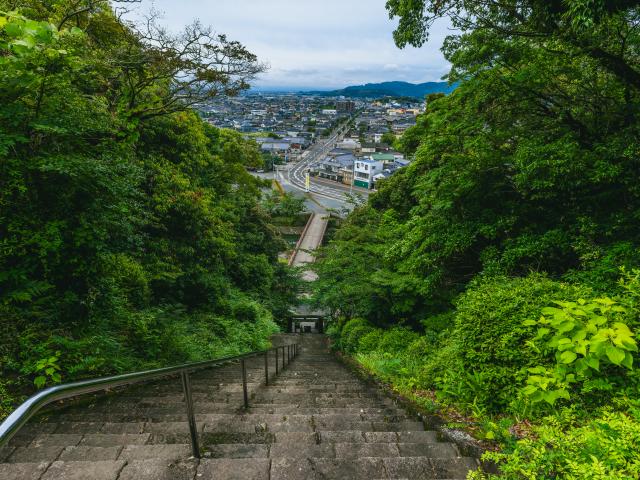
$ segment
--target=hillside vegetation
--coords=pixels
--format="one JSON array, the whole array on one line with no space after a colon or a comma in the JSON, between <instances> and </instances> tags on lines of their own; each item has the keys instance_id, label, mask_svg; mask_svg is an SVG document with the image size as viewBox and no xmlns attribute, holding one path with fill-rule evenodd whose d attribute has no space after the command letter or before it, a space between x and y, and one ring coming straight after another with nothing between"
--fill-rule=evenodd
<instances>
[{"instance_id":1,"label":"hillside vegetation","mask_svg":"<svg viewBox=\"0 0 640 480\"><path fill-rule=\"evenodd\" d=\"M640 133L640 10L636 1L488 2L472 0L422 1L389 0L388 11L401 20L394 37L399 46L424 44L433 21L446 15L461 32L446 39L444 53L453 66L448 80L461 84L450 96L429 96L426 111L396 145L416 160L382 184L367 204L352 213L319 259L316 299L335 313L334 345L355 357L362 365L426 407L456 414L479 438L500 445L503 451L486 456L500 465L502 474L487 477L509 479L637 479L640 473L640 377L637 335L640 328Z\"/></svg>"},{"instance_id":2,"label":"hillside vegetation","mask_svg":"<svg viewBox=\"0 0 640 480\"><path fill-rule=\"evenodd\" d=\"M123 22L105 1L0 1L0 278L0 399L3 413L35 388L75 379L212 357L264 347L295 295L295 279L277 260L277 253L286 247L272 226L269 211L261 205L260 184L245 171L262 163L259 148L235 132L215 129L202 122L189 106L218 95L239 93L262 67L243 46L194 23L177 36L166 32L152 19L141 28Z\"/></svg>"},{"instance_id":3,"label":"hillside vegetation","mask_svg":"<svg viewBox=\"0 0 640 480\"><path fill-rule=\"evenodd\" d=\"M405 97L423 99L426 95L434 93L449 93L456 88L447 82L428 82L419 84L397 81L392 82L372 83L356 86L348 86L343 89L326 92L311 92L326 96L343 96L353 98L371 98L394 97Z\"/></svg>"}]
</instances>

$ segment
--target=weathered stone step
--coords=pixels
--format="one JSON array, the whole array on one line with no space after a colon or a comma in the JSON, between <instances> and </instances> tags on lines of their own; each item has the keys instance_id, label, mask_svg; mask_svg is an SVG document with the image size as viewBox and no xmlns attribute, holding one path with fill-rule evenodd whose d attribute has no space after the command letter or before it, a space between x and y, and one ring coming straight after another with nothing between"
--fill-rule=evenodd
<instances>
[{"instance_id":1,"label":"weathered stone step","mask_svg":"<svg viewBox=\"0 0 640 480\"><path fill-rule=\"evenodd\" d=\"M345 430L335 431L327 430L309 434L302 432L283 432L275 433L275 441L278 443L292 443L296 444L317 443L359 443L363 442L368 443L434 443L438 442L437 434L433 431L396 431L374 432L367 432L352 430Z\"/></svg>"},{"instance_id":2,"label":"weathered stone step","mask_svg":"<svg viewBox=\"0 0 640 480\"><path fill-rule=\"evenodd\" d=\"M201 448L206 457L200 460L191 458L190 436L181 384L178 377L112 392L91 404L83 403L58 412L44 414L21 431L0 454L0 480L44 480L225 480L368 479L464 479L468 470L476 466L475 460L461 457L455 445L438 441L436 432L424 431L424 426L375 388L360 381L344 366L329 355L321 337L296 337L306 344L299 357L276 376L272 356L270 360L270 386L264 386L264 365L262 357L247 361L250 401L249 411L242 410L243 398L239 363L192 373L194 407Z\"/></svg>"},{"instance_id":3,"label":"weathered stone step","mask_svg":"<svg viewBox=\"0 0 640 480\"><path fill-rule=\"evenodd\" d=\"M338 458L334 459L320 458L292 459L273 459L271 465L270 480L352 479L354 480L393 479L430 480L439 479L465 479L469 470L477 467L477 462L471 458L436 459L409 457L411 458L389 458L364 457L355 459L348 459Z\"/></svg>"},{"instance_id":4,"label":"weathered stone step","mask_svg":"<svg viewBox=\"0 0 640 480\"><path fill-rule=\"evenodd\" d=\"M459 458L458 450L450 443L431 443L427 444L407 443L367 443L363 442L353 443L287 443L259 444L240 444L236 443L204 445L206 458L345 458L374 457L417 457L444 458Z\"/></svg>"},{"instance_id":5,"label":"weathered stone step","mask_svg":"<svg viewBox=\"0 0 640 480\"><path fill-rule=\"evenodd\" d=\"M101 422L116 421L120 422L137 417L145 419L155 418L161 415L186 415L185 403L173 404L166 403L161 406L140 408L132 407L127 408L123 405L116 409L100 411L91 410L91 413L62 415L50 419L49 425L55 425L62 422L68 423L79 422ZM259 413L264 414L359 414L406 415L403 409L387 405L379 406L336 406L332 407L306 406L295 404L283 403L263 404L251 402L249 412L253 414ZM206 402L194 404L196 411L201 414L238 414L243 412L242 406L225 403Z\"/></svg>"},{"instance_id":6,"label":"weathered stone step","mask_svg":"<svg viewBox=\"0 0 640 480\"><path fill-rule=\"evenodd\" d=\"M308 458L302 459L286 458L274 459L260 458L183 460L176 462L162 459L99 461L59 461L0 465L0 478L6 480L184 480L196 478L202 480L282 480L347 479L351 480L392 479L432 480L439 479L464 479L468 470L477 467L477 461L467 458L443 459L431 459L411 457L362 457L357 459L339 458Z\"/></svg>"},{"instance_id":7,"label":"weathered stone step","mask_svg":"<svg viewBox=\"0 0 640 480\"><path fill-rule=\"evenodd\" d=\"M316 414L320 415L331 414L343 414L358 415L362 414L366 415L375 414L389 416L399 416L406 417L406 413L401 409L386 407L382 408L374 407L367 407L363 408L355 407L314 407L284 406L276 407L264 406L256 407L254 404L250 409L250 413L277 414L298 414L309 415Z\"/></svg>"},{"instance_id":8,"label":"weathered stone step","mask_svg":"<svg viewBox=\"0 0 640 480\"><path fill-rule=\"evenodd\" d=\"M5 480L116 480L118 476L125 466L126 462L122 461L106 461L97 460L93 461L61 461L30 463L0 464L0 479Z\"/></svg>"}]
</instances>

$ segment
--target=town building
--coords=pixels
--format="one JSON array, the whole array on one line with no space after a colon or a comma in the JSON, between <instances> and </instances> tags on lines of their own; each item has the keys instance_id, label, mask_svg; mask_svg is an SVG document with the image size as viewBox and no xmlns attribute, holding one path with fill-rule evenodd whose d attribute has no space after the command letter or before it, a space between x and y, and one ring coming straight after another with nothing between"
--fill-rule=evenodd
<instances>
[{"instance_id":1,"label":"town building","mask_svg":"<svg viewBox=\"0 0 640 480\"><path fill-rule=\"evenodd\" d=\"M372 189L374 185L374 176L383 171L383 162L369 158L361 158L356 160L354 170L354 181L353 185L356 186L368 189Z\"/></svg>"}]
</instances>

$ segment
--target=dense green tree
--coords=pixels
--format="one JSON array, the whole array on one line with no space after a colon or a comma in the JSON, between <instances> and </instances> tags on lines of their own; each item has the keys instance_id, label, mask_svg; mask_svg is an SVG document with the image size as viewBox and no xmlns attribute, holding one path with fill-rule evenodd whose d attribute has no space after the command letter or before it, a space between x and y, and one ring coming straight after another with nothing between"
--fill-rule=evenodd
<instances>
[{"instance_id":1,"label":"dense green tree","mask_svg":"<svg viewBox=\"0 0 640 480\"><path fill-rule=\"evenodd\" d=\"M295 296L295 278L276 258L285 245L271 224L270 213L261 206L261 183L246 172L263 164L258 145L235 132L215 129L202 121L189 107L214 96L239 92L262 66L243 46L194 23L178 36L169 35L151 18L143 28L123 22L107 2L90 0L15 1L0 0L0 351L1 374L13 392L32 382L39 360L55 355L63 380L82 375L104 373L260 347Z\"/></svg>"},{"instance_id":2,"label":"dense green tree","mask_svg":"<svg viewBox=\"0 0 640 480\"><path fill-rule=\"evenodd\" d=\"M366 305L352 313L367 316L372 305L373 318L386 317L385 323L411 321L450 308L450 303L477 274L523 275L532 270L569 278L593 278L586 273L594 269L604 272L603 261L611 271L599 279L600 289L614 288L616 275L613 263L632 265L640 259L638 172L640 168L639 122L640 94L629 71L625 77L579 43L589 33L599 49L616 52L635 69L639 45L636 2L608 2L598 16L589 8L578 14L574 7L581 2L510 2L487 1L410 2L388 1L390 13L401 17L396 39L399 45L422 43L433 20L446 15L462 31L448 38L443 51L452 64L450 80L463 82L450 96L430 99L425 113L398 143L406 154L415 153L415 162L382 184L362 212L353 216L329 247L318 271L349 269L355 256L370 257L367 269L344 274L344 285L330 285L331 274L320 280L320 299L329 291L344 290L351 281L384 288L367 296ZM350 305L336 297L335 310L350 312ZM404 312L398 312L398 305L413 305ZM553 4L560 12L547 10Z\"/></svg>"}]
</instances>

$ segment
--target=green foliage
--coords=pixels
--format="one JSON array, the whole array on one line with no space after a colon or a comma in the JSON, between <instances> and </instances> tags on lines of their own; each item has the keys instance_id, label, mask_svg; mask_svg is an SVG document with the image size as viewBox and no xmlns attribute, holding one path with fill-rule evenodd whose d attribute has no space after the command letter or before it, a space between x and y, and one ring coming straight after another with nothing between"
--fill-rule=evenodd
<instances>
[{"instance_id":1,"label":"green foliage","mask_svg":"<svg viewBox=\"0 0 640 480\"><path fill-rule=\"evenodd\" d=\"M611 391L616 383L621 384L626 383L622 369L633 370L634 355L638 350L634 334L627 324L623 322L627 310L609 298L598 298L591 301L581 299L576 302L556 302L559 307L547 307L542 310L543 316L538 320L526 320L525 325L538 326L537 336L528 343L535 351L554 355L556 364L552 371L542 367L530 368L526 387L521 391L534 403L544 401L552 405L560 398L570 400L570 386L581 387L583 392L591 390Z\"/></svg>"},{"instance_id":2,"label":"green foliage","mask_svg":"<svg viewBox=\"0 0 640 480\"><path fill-rule=\"evenodd\" d=\"M398 142L398 148L415 159L408 167L396 173L348 217L318 260L317 301L336 314L362 318L383 329L405 326L424 332L419 343L391 344L394 354L380 347L385 334L370 333L362 338L355 356L368 369L419 398L423 389L435 390L438 400L477 416L481 437L512 446L508 425L493 416L511 416L539 423L514 450L493 456L503 465L503 478L638 478L637 416L627 408L638 403L637 334L639 313L638 278L639 246L640 72L638 68L638 1L486 2L475 0L387 0L389 15L400 19L394 38L399 47L424 44L434 23L445 16L454 28L442 48L452 67L447 79L460 85L448 96L428 99L426 111ZM576 416L567 420L562 406L568 399L575 408ZM540 415L553 413L552 419L540 420ZM620 266L626 267L618 283Z\"/></svg>"},{"instance_id":3,"label":"green foliage","mask_svg":"<svg viewBox=\"0 0 640 480\"><path fill-rule=\"evenodd\" d=\"M361 337L358 344L357 351L365 354L377 351L382 340L384 335L384 331L380 329L374 329L369 332Z\"/></svg>"},{"instance_id":4,"label":"green foliage","mask_svg":"<svg viewBox=\"0 0 640 480\"><path fill-rule=\"evenodd\" d=\"M534 437L518 441L512 451L498 453L494 452L485 453L483 459L495 462L500 466L501 475L487 475L476 472L467 478L477 480L517 480L545 478L616 480L631 480L640 477L640 420L636 413L609 412L609 410L579 426L568 424L554 417L547 418L541 425L534 428Z\"/></svg>"},{"instance_id":5,"label":"green foliage","mask_svg":"<svg viewBox=\"0 0 640 480\"><path fill-rule=\"evenodd\" d=\"M306 211L305 202L305 198L300 198L289 192L282 194L276 191L272 191L264 198L263 203L264 206L273 217L281 217L289 221L289 223L293 223L293 219Z\"/></svg>"},{"instance_id":6,"label":"green foliage","mask_svg":"<svg viewBox=\"0 0 640 480\"><path fill-rule=\"evenodd\" d=\"M35 377L34 382L35 386L39 388L44 387L46 383L60 383L61 379L60 370L58 363L60 352L57 352L57 355L41 359L37 361L34 370L37 376Z\"/></svg>"},{"instance_id":7,"label":"green foliage","mask_svg":"<svg viewBox=\"0 0 640 480\"><path fill-rule=\"evenodd\" d=\"M357 349L361 338L373 331L373 327L364 319L356 318L350 320L343 325L340 331L339 340L339 347L348 352L355 352Z\"/></svg>"},{"instance_id":8,"label":"green foliage","mask_svg":"<svg viewBox=\"0 0 640 480\"><path fill-rule=\"evenodd\" d=\"M392 354L397 354L407 349L412 343L418 339L418 334L406 328L392 328L392 329L385 331L381 339L378 344L378 350Z\"/></svg>"},{"instance_id":9,"label":"green foliage","mask_svg":"<svg viewBox=\"0 0 640 480\"><path fill-rule=\"evenodd\" d=\"M391 132L387 132L382 135L381 142L390 146L394 146L396 141L396 135Z\"/></svg>"},{"instance_id":10,"label":"green foliage","mask_svg":"<svg viewBox=\"0 0 640 480\"><path fill-rule=\"evenodd\" d=\"M469 404L478 403L490 411L498 412L506 408L517 395L521 381L521 368L539 366L542 355L522 347L535 336L535 329L526 321L538 317L542 309L553 301L559 299L569 300L588 293L589 289L579 288L553 281L537 274L524 278L491 278L479 280L456 302L455 323L449 339L449 351L453 356L447 367L441 367L434 382L442 391L444 395L461 402ZM473 374L482 376L477 381L473 381Z\"/></svg>"},{"instance_id":11,"label":"green foliage","mask_svg":"<svg viewBox=\"0 0 640 480\"><path fill-rule=\"evenodd\" d=\"M0 1L0 284L0 372L9 403L19 399L22 393L57 382L200 359L262 347L276 328L273 318L282 319L296 297L297 277L277 260L284 245L262 204L261 183L245 171L263 164L259 147L236 132L216 129L203 122L188 106L204 97L242 90L258 63L244 47L196 26L173 38L153 24L133 28L121 22L106 2L67 2L23 1L18 12L11 11L15 2ZM230 59L235 64L214 72L213 57ZM181 49L190 40L208 48Z\"/></svg>"}]
</instances>

